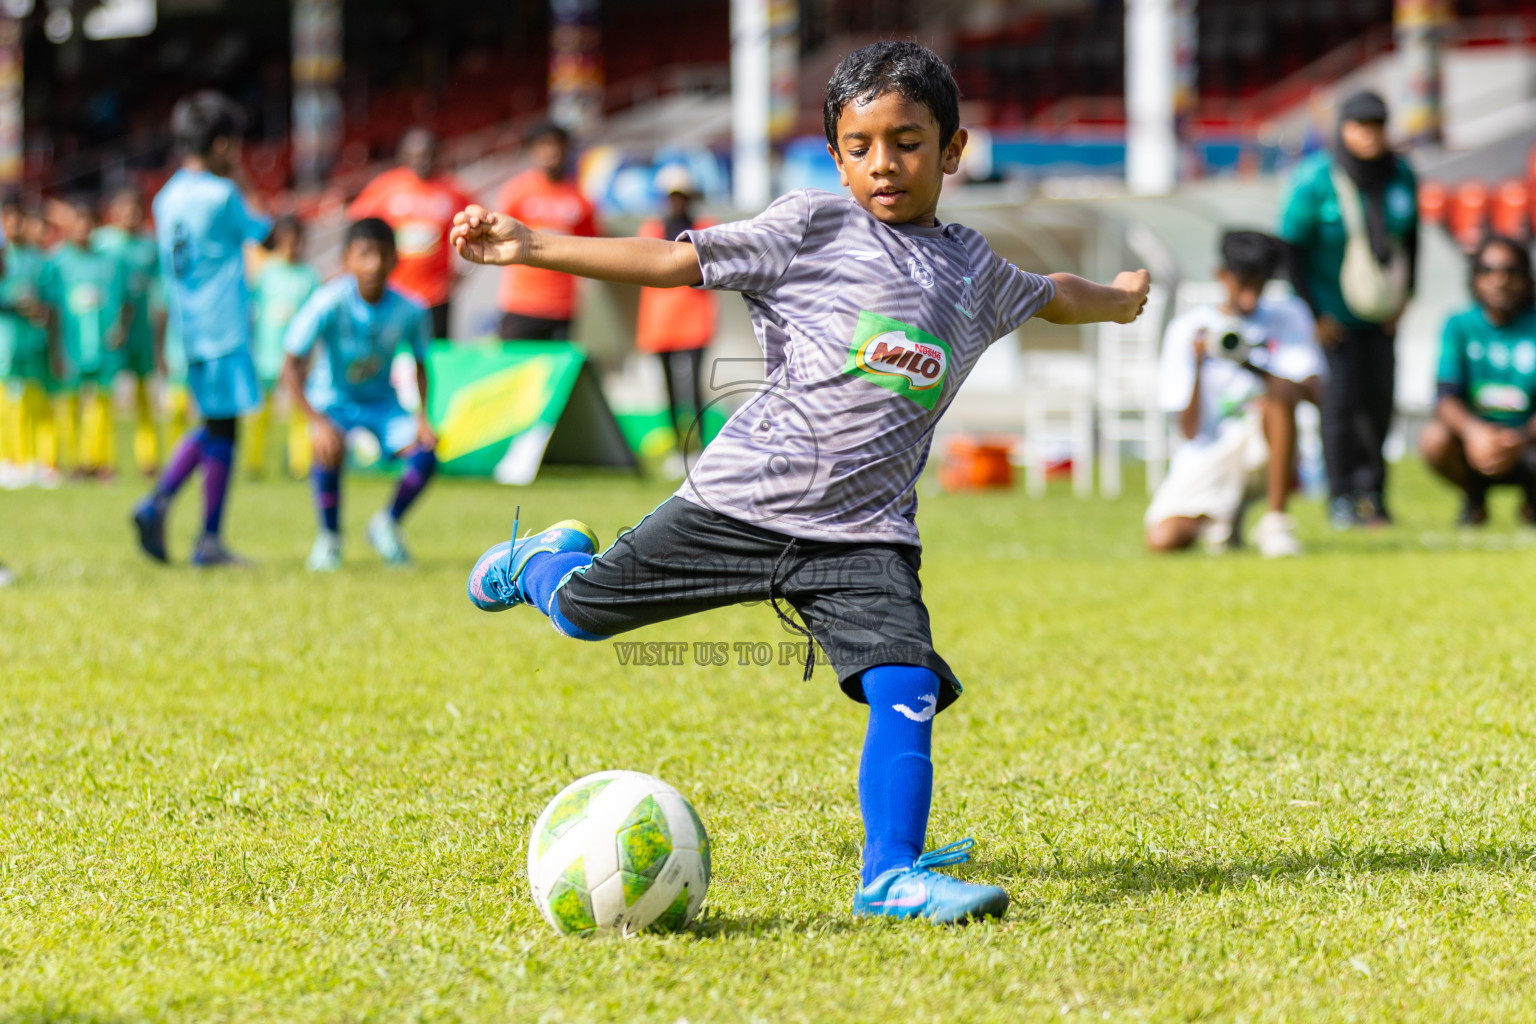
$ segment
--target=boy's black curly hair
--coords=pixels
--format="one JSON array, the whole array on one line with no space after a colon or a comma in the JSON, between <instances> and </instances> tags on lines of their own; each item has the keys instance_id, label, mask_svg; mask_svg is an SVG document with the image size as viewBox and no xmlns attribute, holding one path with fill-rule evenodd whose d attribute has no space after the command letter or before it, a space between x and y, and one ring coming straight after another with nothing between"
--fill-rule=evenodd
<instances>
[{"instance_id":1,"label":"boy's black curly hair","mask_svg":"<svg viewBox=\"0 0 1536 1024\"><path fill-rule=\"evenodd\" d=\"M1221 236L1220 245L1222 267L1242 277L1261 278L1266 281L1275 276L1282 257L1281 243L1277 238L1264 232L1253 230L1228 230Z\"/></svg>"},{"instance_id":2,"label":"boy's black curly hair","mask_svg":"<svg viewBox=\"0 0 1536 1024\"><path fill-rule=\"evenodd\" d=\"M862 47L849 54L838 64L827 85L824 107L824 129L828 143L838 151L837 126L840 115L848 102L867 102L891 91L928 108L938 125L941 149L947 146L959 128L958 87L947 65L932 51L916 43L901 41L884 41Z\"/></svg>"},{"instance_id":3,"label":"boy's black curly hair","mask_svg":"<svg viewBox=\"0 0 1536 1024\"><path fill-rule=\"evenodd\" d=\"M243 111L229 96L214 90L203 90L183 99L177 103L172 112L171 129L178 150L183 153L198 156L207 156L218 138L241 136L245 128L245 116Z\"/></svg>"},{"instance_id":4,"label":"boy's black curly hair","mask_svg":"<svg viewBox=\"0 0 1536 1024\"><path fill-rule=\"evenodd\" d=\"M345 232L343 246L344 250L356 241L367 241L377 243L387 252L393 253L396 249L396 239L395 232L387 222L377 217L366 217L351 223Z\"/></svg>"}]
</instances>

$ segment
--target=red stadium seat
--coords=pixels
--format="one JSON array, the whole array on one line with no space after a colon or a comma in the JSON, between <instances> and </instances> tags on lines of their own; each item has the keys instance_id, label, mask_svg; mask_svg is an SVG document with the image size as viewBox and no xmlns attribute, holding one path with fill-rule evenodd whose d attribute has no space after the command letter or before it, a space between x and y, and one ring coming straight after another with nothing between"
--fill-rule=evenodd
<instances>
[{"instance_id":1,"label":"red stadium seat","mask_svg":"<svg viewBox=\"0 0 1536 1024\"><path fill-rule=\"evenodd\" d=\"M1479 181L1467 181L1458 186L1453 195L1449 210L1448 225L1452 236L1459 245L1469 251L1476 246L1485 233L1489 201L1487 188Z\"/></svg>"},{"instance_id":2,"label":"red stadium seat","mask_svg":"<svg viewBox=\"0 0 1536 1024\"><path fill-rule=\"evenodd\" d=\"M1449 199L1446 188L1438 182L1423 182L1419 188L1418 199L1420 217L1423 222L1444 227L1446 223L1447 210Z\"/></svg>"},{"instance_id":3,"label":"red stadium seat","mask_svg":"<svg viewBox=\"0 0 1536 1024\"><path fill-rule=\"evenodd\" d=\"M1530 230L1531 207L1529 187L1519 180L1508 180L1499 185L1493 195L1489 216L1490 225L1494 233L1522 240L1526 238Z\"/></svg>"}]
</instances>

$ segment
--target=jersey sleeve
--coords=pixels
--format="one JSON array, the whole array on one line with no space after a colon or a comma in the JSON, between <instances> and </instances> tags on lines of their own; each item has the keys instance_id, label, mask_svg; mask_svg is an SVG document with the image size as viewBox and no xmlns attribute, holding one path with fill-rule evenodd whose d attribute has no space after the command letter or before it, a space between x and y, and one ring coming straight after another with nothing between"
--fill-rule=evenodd
<instances>
[{"instance_id":1,"label":"jersey sleeve","mask_svg":"<svg viewBox=\"0 0 1536 1024\"><path fill-rule=\"evenodd\" d=\"M347 208L346 217L350 222L377 215L381 198L385 190L383 184L383 176L381 175L370 180Z\"/></svg>"},{"instance_id":2,"label":"jersey sleeve","mask_svg":"<svg viewBox=\"0 0 1536 1024\"><path fill-rule=\"evenodd\" d=\"M239 191L231 187L224 211L223 223L232 236L242 242L261 242L271 233L271 220L253 211Z\"/></svg>"},{"instance_id":3,"label":"jersey sleeve","mask_svg":"<svg viewBox=\"0 0 1536 1024\"><path fill-rule=\"evenodd\" d=\"M811 206L805 191L794 191L778 199L754 219L684 232L681 237L694 245L702 274L701 288L757 293L769 292L783 278L797 255L809 229Z\"/></svg>"},{"instance_id":4,"label":"jersey sleeve","mask_svg":"<svg viewBox=\"0 0 1536 1024\"><path fill-rule=\"evenodd\" d=\"M1187 408L1193 393L1195 381L1195 362L1193 352L1194 335L1197 328L1195 321L1187 317L1178 317L1169 323L1164 335L1159 361L1158 400L1160 408L1166 413L1179 413Z\"/></svg>"},{"instance_id":5,"label":"jersey sleeve","mask_svg":"<svg viewBox=\"0 0 1536 1024\"><path fill-rule=\"evenodd\" d=\"M993 340L1003 337L1031 318L1055 297L1055 284L1047 277L1023 270L993 251L994 299L995 320L992 330Z\"/></svg>"},{"instance_id":6,"label":"jersey sleeve","mask_svg":"<svg viewBox=\"0 0 1536 1024\"><path fill-rule=\"evenodd\" d=\"M315 293L303 304L290 322L284 336L283 348L286 353L302 358L308 356L334 318L334 305L327 301L323 293Z\"/></svg>"},{"instance_id":7,"label":"jersey sleeve","mask_svg":"<svg viewBox=\"0 0 1536 1024\"><path fill-rule=\"evenodd\" d=\"M1461 317L1454 315L1447 319L1443 331L1436 380L1439 397L1450 395L1465 398L1467 394L1468 380L1466 361L1466 337L1461 325Z\"/></svg>"},{"instance_id":8,"label":"jersey sleeve","mask_svg":"<svg viewBox=\"0 0 1536 1024\"><path fill-rule=\"evenodd\" d=\"M1315 322L1308 307L1300 298L1288 298L1278 306L1279 316L1278 343L1265 369L1270 374L1298 383L1326 375L1326 361L1315 339Z\"/></svg>"}]
</instances>

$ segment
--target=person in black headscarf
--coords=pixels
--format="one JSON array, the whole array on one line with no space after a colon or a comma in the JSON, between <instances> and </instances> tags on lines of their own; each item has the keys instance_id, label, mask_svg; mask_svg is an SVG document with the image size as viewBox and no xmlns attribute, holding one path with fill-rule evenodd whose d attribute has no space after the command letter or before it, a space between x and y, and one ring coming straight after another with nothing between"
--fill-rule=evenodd
<instances>
[{"instance_id":1,"label":"person in black headscarf","mask_svg":"<svg viewBox=\"0 0 1536 1024\"><path fill-rule=\"evenodd\" d=\"M1396 323L1413 291L1418 242L1417 184L1408 163L1390 150L1386 133L1388 108L1379 95L1369 91L1353 94L1342 103L1334 148L1311 155L1297 167L1281 207L1279 235L1290 244L1290 276L1297 293L1312 309L1330 369L1322 409L1322 437L1330 489L1329 519L1338 527L1391 522L1384 497L1386 477L1382 448L1391 422L1394 401Z\"/></svg>"}]
</instances>

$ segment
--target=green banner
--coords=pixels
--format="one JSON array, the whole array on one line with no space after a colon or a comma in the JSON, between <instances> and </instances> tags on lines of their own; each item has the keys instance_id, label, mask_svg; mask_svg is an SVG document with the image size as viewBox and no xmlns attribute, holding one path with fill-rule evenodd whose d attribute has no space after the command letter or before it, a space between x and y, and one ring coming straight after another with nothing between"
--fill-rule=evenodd
<instances>
[{"instance_id":1,"label":"green banner","mask_svg":"<svg viewBox=\"0 0 1536 1024\"><path fill-rule=\"evenodd\" d=\"M544 462L637 469L637 464L580 349L565 342L472 343L435 344L428 353L431 382L429 416L439 435L438 457L443 472L456 475L487 476L504 483L530 483Z\"/></svg>"}]
</instances>

